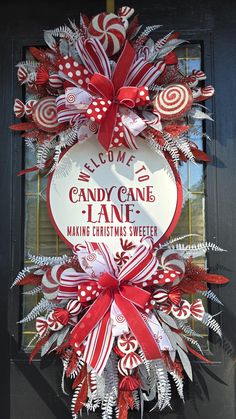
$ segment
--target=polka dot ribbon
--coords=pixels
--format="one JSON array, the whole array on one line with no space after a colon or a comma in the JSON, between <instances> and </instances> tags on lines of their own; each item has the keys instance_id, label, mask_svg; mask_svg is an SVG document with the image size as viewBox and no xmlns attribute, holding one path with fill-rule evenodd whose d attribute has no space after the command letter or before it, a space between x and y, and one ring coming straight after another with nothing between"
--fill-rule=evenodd
<instances>
[{"instance_id":1,"label":"polka dot ribbon","mask_svg":"<svg viewBox=\"0 0 236 419\"><path fill-rule=\"evenodd\" d=\"M132 86L122 87L116 92L112 81L103 75L97 73L92 76L88 87L91 92L96 95L101 96L92 101L87 110L86 115L90 120L100 125L100 139L104 147L107 149L111 146L117 146L122 140L124 136L124 130L119 108L122 104L125 108L131 109L137 106L144 106L149 104L150 100L147 86L136 87ZM107 128L108 122L113 129L109 131ZM143 122L140 125L141 131L143 128Z\"/></svg>"},{"instance_id":2,"label":"polka dot ribbon","mask_svg":"<svg viewBox=\"0 0 236 419\"><path fill-rule=\"evenodd\" d=\"M142 284L144 287L150 285L168 285L176 281L180 276L181 275L179 271L172 269L159 269L155 275L153 275L151 279L147 281Z\"/></svg>"},{"instance_id":3,"label":"polka dot ribbon","mask_svg":"<svg viewBox=\"0 0 236 419\"><path fill-rule=\"evenodd\" d=\"M112 99L118 101L118 103L125 106L129 108L133 108L137 105L142 106L149 104L150 100L148 91L148 87L144 86L138 88L136 87L124 87L120 89L117 98ZM98 98L93 101L90 105L87 110L87 116L93 121L101 124L106 117L108 111L112 104L112 100L104 98ZM94 81L94 77L91 78L91 84Z\"/></svg>"}]
</instances>

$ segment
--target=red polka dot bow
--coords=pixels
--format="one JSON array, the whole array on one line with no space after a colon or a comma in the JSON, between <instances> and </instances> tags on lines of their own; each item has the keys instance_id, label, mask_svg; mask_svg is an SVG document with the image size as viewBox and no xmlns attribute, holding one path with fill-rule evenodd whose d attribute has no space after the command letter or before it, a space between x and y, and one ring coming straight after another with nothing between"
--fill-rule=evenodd
<instances>
[{"instance_id":1,"label":"red polka dot bow","mask_svg":"<svg viewBox=\"0 0 236 419\"><path fill-rule=\"evenodd\" d=\"M124 49L116 65L112 77L98 73L95 73L91 78L88 88L91 93L96 95L96 99L88 107L86 115L93 121L97 122L100 126L98 137L102 145L107 149L112 145L120 145L124 136L124 127L122 123L121 112L121 106L131 109L137 106L143 106L148 104L150 100L147 86L139 86L141 76L136 81L136 85L126 86L127 82L127 78L133 63L135 56L135 51L130 44L126 42ZM140 132L144 127L145 125L139 117L140 123Z\"/></svg>"},{"instance_id":2,"label":"red polka dot bow","mask_svg":"<svg viewBox=\"0 0 236 419\"><path fill-rule=\"evenodd\" d=\"M90 246L96 246L90 249L90 253L82 252L78 252L81 265L85 271L85 279L80 282L78 289L78 300L83 303L93 300L92 304L73 330L71 334L70 342L76 352L86 340L86 347L84 356L84 360L93 368L98 372L101 372L105 365L114 342L114 335L112 327L111 314L115 305L117 314L123 316L133 334L144 352L147 359L159 359L161 356L159 346L145 320L143 319L142 314L150 299L151 294L142 288L142 282L153 275L157 269L159 263L153 253L153 241L150 239L146 239L145 244L141 244L135 251L133 255L125 265L119 271L109 250L104 244L90 244ZM90 342L93 347L93 352L90 351ZM88 272L90 275L90 280L88 277Z\"/></svg>"},{"instance_id":3,"label":"red polka dot bow","mask_svg":"<svg viewBox=\"0 0 236 419\"><path fill-rule=\"evenodd\" d=\"M141 119L136 116L133 112L124 112L123 107L130 109L134 108L136 106L144 106L150 103L149 93L147 86L136 87L132 86L122 87L115 91L115 87L112 81L103 75L96 73L92 77L88 86L90 91L98 96L89 106L85 115L92 121L100 125L99 138L105 148L107 149L112 145L121 145L124 137L124 126L122 122L122 113L130 116L130 120L134 119L138 120L141 132L145 125ZM108 129L107 124L110 128L110 132Z\"/></svg>"},{"instance_id":4,"label":"red polka dot bow","mask_svg":"<svg viewBox=\"0 0 236 419\"><path fill-rule=\"evenodd\" d=\"M126 41L122 52L112 72L110 61L106 53L97 39L90 38L85 40L78 40L76 46L82 64L77 63L70 57L65 57L59 63L59 76L65 80L64 85L66 92L57 99L57 105L58 121L64 122L69 120L72 124L73 119L78 122L78 118L87 118L98 125L98 140L107 151L109 148L123 145L130 148L137 148L135 138L146 126L145 122L133 109L137 107L142 107L148 105L150 101L148 87L160 76L166 64L161 60L155 67L142 57L138 57L133 47ZM68 89L72 86L76 86L72 95L68 95ZM76 95L78 100L76 104Z\"/></svg>"}]
</instances>

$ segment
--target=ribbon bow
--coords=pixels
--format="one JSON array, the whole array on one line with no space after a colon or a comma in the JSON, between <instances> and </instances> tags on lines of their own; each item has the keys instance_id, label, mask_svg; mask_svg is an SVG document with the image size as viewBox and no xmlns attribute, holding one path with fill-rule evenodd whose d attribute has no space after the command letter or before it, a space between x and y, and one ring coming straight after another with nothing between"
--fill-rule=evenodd
<instances>
[{"instance_id":1,"label":"ribbon bow","mask_svg":"<svg viewBox=\"0 0 236 419\"><path fill-rule=\"evenodd\" d=\"M93 37L85 40L78 40L76 46L78 53L83 64L83 71L87 72L86 83L82 84L85 81L76 79L71 71L68 72L64 69L59 72L60 77L68 81L70 77L75 87L73 93L66 90L65 95L57 97L58 119L61 123L73 119L77 122L80 114L85 118L87 117L99 125L98 139L105 149L107 150L112 146L116 147L120 145L124 145L130 148L137 148L134 137L138 135L147 125L136 113L131 110L136 106L143 106L149 103L148 87L158 78L163 71L166 64L161 60L155 67L142 57L138 57L133 47L126 41L122 52L112 74L109 58L107 56L99 41ZM82 67L81 70L77 73L82 73ZM70 103L67 101L69 96Z\"/></svg>"},{"instance_id":2,"label":"ribbon bow","mask_svg":"<svg viewBox=\"0 0 236 419\"><path fill-rule=\"evenodd\" d=\"M131 130L132 134L137 135L145 128L145 124L142 119L138 117L135 113L129 110L137 106L143 106L149 104L150 100L147 86L136 87L134 86L120 87L117 91L114 81L103 75L95 73L92 77L88 86L89 90L94 94L98 96L88 107L86 115L90 119L100 125L98 137L105 149L109 149L113 142L114 132L117 139L117 143L121 142L124 136L123 121ZM126 121L127 115L135 124L135 130ZM117 67L120 72L120 65L118 61L116 69ZM128 110L124 111L123 107L130 109Z\"/></svg>"},{"instance_id":3,"label":"ribbon bow","mask_svg":"<svg viewBox=\"0 0 236 419\"><path fill-rule=\"evenodd\" d=\"M90 279L85 275L85 281L81 280L80 288L78 290L78 294L80 301L85 297L88 302L95 295L95 300L86 313L71 332L70 342L76 351L80 348L81 344L87 339L84 356L84 360L99 373L103 370L110 353L114 340L114 335L112 331L111 313L114 308L118 314L117 321L126 321L131 331L137 340L143 351L147 359L159 359L161 355L157 342L149 327L141 314L150 298L150 293L140 287L147 277L148 279L156 271L158 264L157 260L152 254L152 250L153 242L148 238L146 245L142 244L138 247L130 259L119 272L113 258L108 249L104 244L97 244L92 253L81 252L77 253L81 263L86 272L90 272ZM101 261L101 252L104 257ZM98 277L97 274L97 268L99 268ZM95 249L99 252L94 252Z\"/></svg>"},{"instance_id":4,"label":"ribbon bow","mask_svg":"<svg viewBox=\"0 0 236 419\"><path fill-rule=\"evenodd\" d=\"M122 127L122 122L120 113L122 110L119 105L122 105L130 109L135 107L137 104L142 106L149 103L150 99L148 93L148 86L125 86L129 74L135 58L136 53L132 46L127 41L122 53L116 65L112 78L107 75L96 73L93 75L88 86L89 91L97 96L88 108L86 116L95 121L101 126L98 133L98 139L107 151L114 141L114 131L118 130L116 145L118 145L124 135L124 130L120 130L119 127ZM145 127L145 123L136 115L139 126L137 134L141 132ZM134 117L133 113L129 112L131 116Z\"/></svg>"}]
</instances>

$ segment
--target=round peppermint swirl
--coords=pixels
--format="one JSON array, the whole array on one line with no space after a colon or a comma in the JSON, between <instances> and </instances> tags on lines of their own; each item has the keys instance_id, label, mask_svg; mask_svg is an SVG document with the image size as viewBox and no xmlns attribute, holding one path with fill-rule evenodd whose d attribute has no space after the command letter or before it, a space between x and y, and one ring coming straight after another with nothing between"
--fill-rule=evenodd
<instances>
[{"instance_id":1,"label":"round peppermint swirl","mask_svg":"<svg viewBox=\"0 0 236 419\"><path fill-rule=\"evenodd\" d=\"M125 41L126 33L123 23L119 17L112 13L106 14L108 13L101 13L94 17L91 22L88 29L90 36L97 38L100 41L108 56L112 56L120 50Z\"/></svg>"},{"instance_id":2,"label":"round peppermint swirl","mask_svg":"<svg viewBox=\"0 0 236 419\"><path fill-rule=\"evenodd\" d=\"M92 253L88 254L86 258L88 260L86 261L92 262L96 260L97 259L97 255L95 253Z\"/></svg>"},{"instance_id":3,"label":"round peppermint swirl","mask_svg":"<svg viewBox=\"0 0 236 419\"><path fill-rule=\"evenodd\" d=\"M55 132L57 127L59 124L57 117L57 114L56 101L54 97L49 96L44 98L43 98L37 102L33 109L32 115L35 123L41 130L48 132Z\"/></svg>"},{"instance_id":4,"label":"round peppermint swirl","mask_svg":"<svg viewBox=\"0 0 236 419\"><path fill-rule=\"evenodd\" d=\"M161 91L158 95L155 100L154 106L156 110L161 114L162 119L167 120L175 119L180 117L187 113L187 112L191 107L193 100L192 94L190 89L188 86L180 84L175 84L168 86Z\"/></svg>"},{"instance_id":5,"label":"round peppermint swirl","mask_svg":"<svg viewBox=\"0 0 236 419\"><path fill-rule=\"evenodd\" d=\"M71 93L69 93L66 98L67 102L71 104L75 102L76 98L75 94Z\"/></svg>"},{"instance_id":6,"label":"round peppermint swirl","mask_svg":"<svg viewBox=\"0 0 236 419\"><path fill-rule=\"evenodd\" d=\"M91 121L89 124L89 128L91 132L96 133L98 129L97 124L95 122Z\"/></svg>"},{"instance_id":7,"label":"round peppermint swirl","mask_svg":"<svg viewBox=\"0 0 236 419\"><path fill-rule=\"evenodd\" d=\"M117 315L116 318L117 323L123 323L125 320L124 316L121 314L119 315Z\"/></svg>"}]
</instances>

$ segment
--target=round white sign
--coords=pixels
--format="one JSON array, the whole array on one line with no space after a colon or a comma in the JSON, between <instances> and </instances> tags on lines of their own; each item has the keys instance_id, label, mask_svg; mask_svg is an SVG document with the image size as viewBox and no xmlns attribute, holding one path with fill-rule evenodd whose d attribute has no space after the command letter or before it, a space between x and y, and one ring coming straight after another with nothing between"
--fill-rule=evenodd
<instances>
[{"instance_id":1,"label":"round white sign","mask_svg":"<svg viewBox=\"0 0 236 419\"><path fill-rule=\"evenodd\" d=\"M168 162L162 153L152 151L141 138L138 144L138 150L133 150L122 148L114 148L107 152L100 146L95 136L82 145L78 143L71 147L62 157L55 171L51 176L48 187L48 208L53 223L60 237L71 247L89 241L106 243L115 252L119 246L120 238L126 239L138 245L142 236L152 236L156 242L167 239L173 230L178 220L182 205L182 189L179 176L172 163Z\"/></svg>"}]
</instances>

